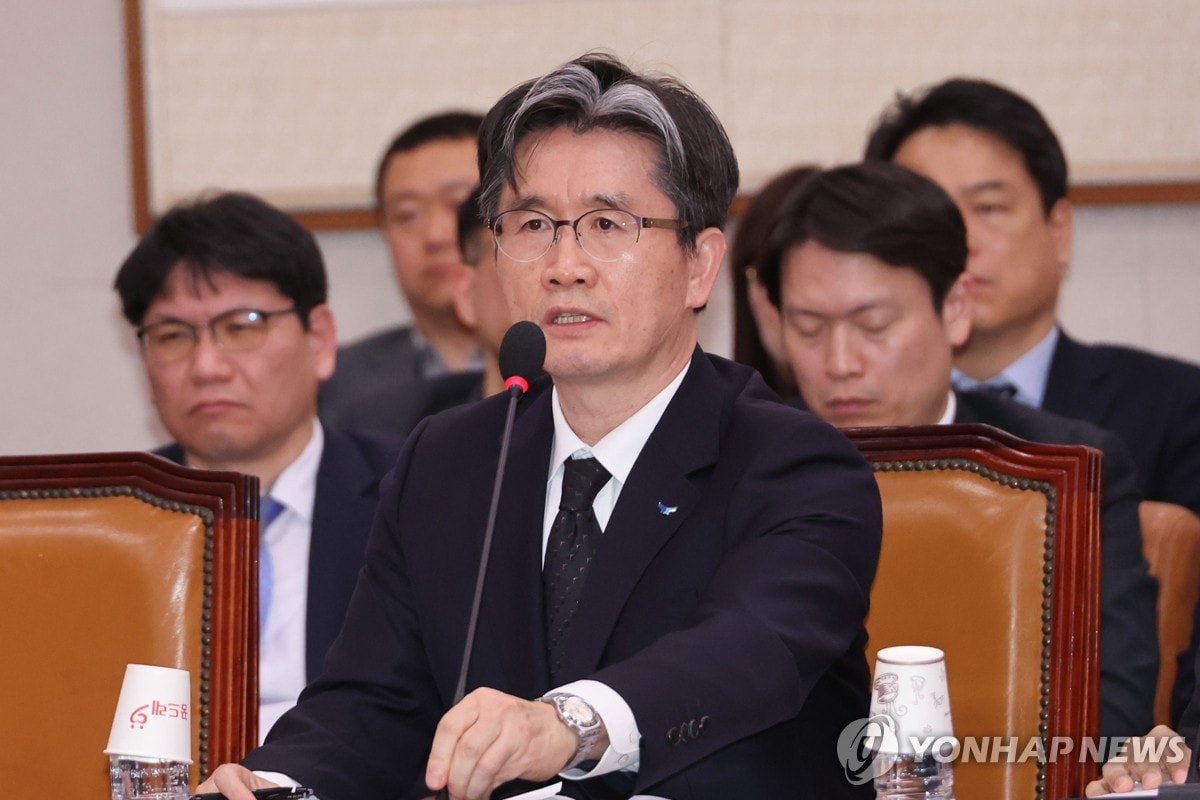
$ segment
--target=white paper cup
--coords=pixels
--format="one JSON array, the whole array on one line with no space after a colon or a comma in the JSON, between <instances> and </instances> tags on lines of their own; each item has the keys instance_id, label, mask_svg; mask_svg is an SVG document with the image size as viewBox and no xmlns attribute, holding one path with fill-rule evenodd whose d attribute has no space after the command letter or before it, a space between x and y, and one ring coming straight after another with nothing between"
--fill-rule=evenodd
<instances>
[{"instance_id":1,"label":"white paper cup","mask_svg":"<svg viewBox=\"0 0 1200 800\"><path fill-rule=\"evenodd\" d=\"M881 649L877 655L874 673L870 710L872 717L885 716L894 723L895 738L883 737L890 749L894 746L899 754L930 754L936 749L944 749L954 738L943 650L934 647L906 645Z\"/></svg>"},{"instance_id":2,"label":"white paper cup","mask_svg":"<svg viewBox=\"0 0 1200 800\"><path fill-rule=\"evenodd\" d=\"M192 764L191 738L192 722L190 675L186 670L129 663L126 670L105 754L142 759L154 759Z\"/></svg>"}]
</instances>

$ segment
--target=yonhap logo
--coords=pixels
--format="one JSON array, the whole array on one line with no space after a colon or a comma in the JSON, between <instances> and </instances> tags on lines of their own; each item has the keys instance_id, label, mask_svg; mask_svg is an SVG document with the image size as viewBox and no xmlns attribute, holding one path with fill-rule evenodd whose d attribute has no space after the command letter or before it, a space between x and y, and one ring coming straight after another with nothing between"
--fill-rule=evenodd
<instances>
[{"instance_id":1,"label":"yonhap logo","mask_svg":"<svg viewBox=\"0 0 1200 800\"><path fill-rule=\"evenodd\" d=\"M899 746L895 722L890 715L880 714L865 718L856 719L845 727L838 738L837 753L843 765L847 781L855 786L870 782L875 775L887 772L896 763Z\"/></svg>"}]
</instances>

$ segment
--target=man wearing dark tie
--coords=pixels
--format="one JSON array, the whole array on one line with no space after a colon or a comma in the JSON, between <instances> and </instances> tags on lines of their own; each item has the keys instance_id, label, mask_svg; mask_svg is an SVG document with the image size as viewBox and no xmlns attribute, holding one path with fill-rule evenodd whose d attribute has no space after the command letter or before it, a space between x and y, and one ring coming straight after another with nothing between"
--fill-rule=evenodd
<instances>
[{"instance_id":1,"label":"man wearing dark tie","mask_svg":"<svg viewBox=\"0 0 1200 800\"><path fill-rule=\"evenodd\" d=\"M674 79L638 74L606 56L588 55L510 90L487 115L479 142L484 207L494 238L500 282L514 319L535 321L547 338L545 372L518 406L465 699L453 704L507 401L500 396L429 417L414 430L385 488L364 571L328 669L243 765L223 765L203 787L239 800L286 777L313 787L324 800L376 797L420 798L446 787L453 798L499 797L561 775L570 797L620 798L640 792L679 800L871 796L870 786L850 786L835 750L838 736L869 704L864 622L882 532L879 499L870 469L842 434L814 417L780 403L754 372L698 350L695 316L707 301L726 247L722 227L737 184L737 164L724 129L704 102Z\"/></svg>"},{"instance_id":2,"label":"man wearing dark tie","mask_svg":"<svg viewBox=\"0 0 1200 800\"><path fill-rule=\"evenodd\" d=\"M200 468L235 471L258 476L263 493L260 515L260 598L259 729L260 739L319 671L326 651L337 635L362 561L382 474L395 462L399 441L342 432L320 424L316 417L317 386L333 371L336 338L332 312L326 304L326 274L313 236L286 214L248 194L222 194L174 207L156 222L122 264L115 282L125 316L136 329L152 402L173 442L157 452L177 462Z\"/></svg>"}]
</instances>

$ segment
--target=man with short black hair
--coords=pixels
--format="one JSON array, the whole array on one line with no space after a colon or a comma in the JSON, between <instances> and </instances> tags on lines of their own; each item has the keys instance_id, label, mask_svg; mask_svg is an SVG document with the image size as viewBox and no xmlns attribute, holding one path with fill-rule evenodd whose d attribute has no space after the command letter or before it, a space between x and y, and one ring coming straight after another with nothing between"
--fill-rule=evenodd
<instances>
[{"instance_id":1,"label":"man with short black hair","mask_svg":"<svg viewBox=\"0 0 1200 800\"><path fill-rule=\"evenodd\" d=\"M121 265L115 284L126 319L136 327L151 397L162 423L175 442L157 452L175 461L199 468L234 471L257 476L262 490L260 557L259 733L261 738L320 670L326 651L339 631L364 555L366 538L378 499L378 483L397 455L400 442L372 436L344 434L316 420L317 385L334 370L336 333L333 315L326 302L326 274L313 236L286 214L251 195L226 193L180 205L163 214Z\"/></svg>"},{"instance_id":2,"label":"man with short black hair","mask_svg":"<svg viewBox=\"0 0 1200 800\"><path fill-rule=\"evenodd\" d=\"M475 159L476 137L483 116L475 112L449 111L422 118L400 132L387 147L378 164L374 187L377 219L389 251L396 280L412 314L412 324L393 327L340 348L336 373L322 387L320 398L321 418L343 427L359 427L347 405L364 394L388 392L399 404L406 385L414 380L458 372L477 372L481 367L479 351L471 331L460 322L453 309L453 294L464 270L457 242L456 216L459 205L479 183Z\"/></svg>"},{"instance_id":3,"label":"man with short black hair","mask_svg":"<svg viewBox=\"0 0 1200 800\"><path fill-rule=\"evenodd\" d=\"M1174 502L1200 513L1200 367L1123 346L1082 344L1065 333L1057 319L1058 296L1070 262L1073 228L1071 203L1067 197L1067 162L1056 135L1034 104L1014 91L984 80L956 78L895 101L882 115L866 145L866 158L892 161L933 179L955 200L966 222L969 244L966 285L975 308L972 332L955 351L955 385L963 389L986 385L1012 385L1017 401L1071 418L1087 420L1120 436L1135 458L1145 499Z\"/></svg>"},{"instance_id":4,"label":"man with short black hair","mask_svg":"<svg viewBox=\"0 0 1200 800\"><path fill-rule=\"evenodd\" d=\"M981 391L951 390L952 351L971 331L971 298L963 279L968 250L963 220L950 197L932 182L904 168L884 162L868 162L819 172L800 184L777 214L758 273L781 314L784 346L805 407L839 428L973 422L988 423L1030 441L1095 446L1105 454L1101 523L1102 567L1101 574L1100 735L1132 737L1151 725L1158 664L1156 629L1156 585L1143 558L1135 470L1129 453L1116 436L1085 422L1067 419Z\"/></svg>"}]
</instances>

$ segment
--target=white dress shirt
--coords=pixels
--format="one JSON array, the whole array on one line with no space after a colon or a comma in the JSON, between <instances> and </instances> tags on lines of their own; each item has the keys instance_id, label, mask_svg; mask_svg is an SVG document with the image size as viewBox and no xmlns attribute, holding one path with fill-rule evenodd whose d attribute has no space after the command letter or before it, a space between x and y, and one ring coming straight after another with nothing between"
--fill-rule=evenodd
<instances>
[{"instance_id":1,"label":"white dress shirt","mask_svg":"<svg viewBox=\"0 0 1200 800\"><path fill-rule=\"evenodd\" d=\"M312 437L298 458L286 467L270 488L263 490L285 508L268 528L260 533L260 548L265 550L271 566L271 586L267 613L259 644L259 738L260 744L272 726L285 711L294 706L299 694L306 684L306 627L310 544L317 473L323 450L324 436L322 426L314 418Z\"/></svg>"},{"instance_id":2,"label":"white dress shirt","mask_svg":"<svg viewBox=\"0 0 1200 800\"><path fill-rule=\"evenodd\" d=\"M645 405L590 448L572 430L564 417L556 388L552 389L552 409L555 432L547 484L542 543L543 559L560 502L565 461L570 457L585 458L593 455L612 477L597 494L593 502L593 509L602 532L606 527L622 488L643 448L678 389L690 365L690 360L671 383ZM615 771L636 769L639 763L640 733L629 705L611 688L601 682L584 680L570 683L552 691L577 695L590 704L602 719L610 739L609 747L595 766L590 771L577 768L560 773L564 778L580 779Z\"/></svg>"}]
</instances>

